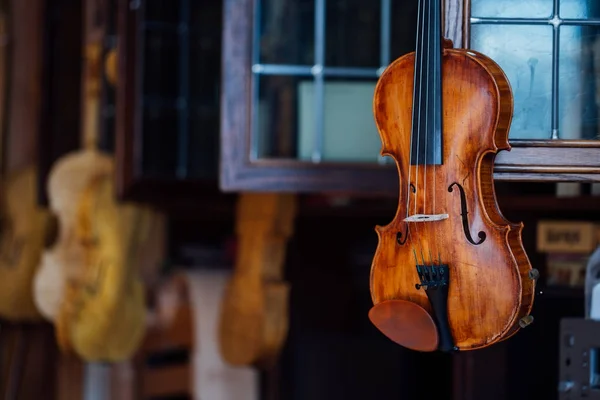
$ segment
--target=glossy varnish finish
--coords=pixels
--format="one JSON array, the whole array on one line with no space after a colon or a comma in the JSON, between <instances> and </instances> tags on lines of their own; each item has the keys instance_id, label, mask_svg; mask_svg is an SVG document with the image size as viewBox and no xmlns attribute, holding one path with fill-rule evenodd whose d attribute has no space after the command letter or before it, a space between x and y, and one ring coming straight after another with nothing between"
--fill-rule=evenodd
<instances>
[{"instance_id":1,"label":"glossy varnish finish","mask_svg":"<svg viewBox=\"0 0 600 400\"><path fill-rule=\"evenodd\" d=\"M425 290L414 285L420 283L415 256L421 264L445 264L449 266L448 321L454 344L461 350L478 349L507 338L519 330L519 321L530 312L533 301L535 282L529 276L531 265L521 243L522 224L509 222L502 216L496 201L492 174L495 155L499 150L510 150L508 137L513 107L512 93L506 76L492 60L476 52L452 49L443 49L442 82L443 165L409 165L414 68L414 53L401 57L387 68L377 85L374 98L374 114L383 145L382 154L391 156L396 160L400 183L399 203L396 216L389 225L376 227L379 242L372 264L370 284L374 305L391 300L401 300L416 303L429 313L434 314ZM404 218L413 214L449 214L447 219L430 222L405 222ZM390 326L390 321L379 321L372 318L373 324ZM463 225L464 206L468 223ZM462 205L460 186L463 190L465 201ZM416 187L415 194L410 188L410 183ZM397 329L410 329L406 324Z\"/></svg>"}]
</instances>

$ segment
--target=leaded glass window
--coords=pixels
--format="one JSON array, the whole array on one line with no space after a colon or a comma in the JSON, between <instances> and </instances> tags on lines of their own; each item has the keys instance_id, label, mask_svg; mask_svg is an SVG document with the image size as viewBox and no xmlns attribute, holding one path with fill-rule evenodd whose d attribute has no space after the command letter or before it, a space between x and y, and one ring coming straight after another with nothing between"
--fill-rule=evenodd
<instances>
[{"instance_id":1,"label":"leaded glass window","mask_svg":"<svg viewBox=\"0 0 600 400\"><path fill-rule=\"evenodd\" d=\"M147 0L139 2L130 2L131 6L139 7L141 16L140 26L141 36L139 73L140 107L140 127L143 133L142 147L138 152L144 174L150 177L163 178L175 177L182 179L210 178L216 176L218 151L222 16L222 1L204 0Z\"/></svg>"},{"instance_id":2,"label":"leaded glass window","mask_svg":"<svg viewBox=\"0 0 600 400\"><path fill-rule=\"evenodd\" d=\"M470 47L486 54L499 63L509 78L515 99L514 117L510 135L511 139L599 139L598 110L600 103L600 81L595 77L600 75L600 3L592 0L472 0L470 22L471 26Z\"/></svg>"},{"instance_id":3,"label":"leaded glass window","mask_svg":"<svg viewBox=\"0 0 600 400\"><path fill-rule=\"evenodd\" d=\"M254 9L252 73L251 130L250 159L289 158L312 162L323 161L385 163L379 156L380 142L372 116L372 96L377 79L385 67L396 58L414 49L417 0L403 2L352 0L255 0ZM470 34L466 39L468 46L486 54L499 63L509 77L515 100L514 116L510 134L511 140L528 139L595 139L599 138L598 113L600 90L595 78L600 72L600 42L597 30L600 26L600 6L590 0L471 0Z\"/></svg>"},{"instance_id":4,"label":"leaded glass window","mask_svg":"<svg viewBox=\"0 0 600 400\"><path fill-rule=\"evenodd\" d=\"M251 159L274 158L289 158L312 162L324 161L382 163L379 153L381 145L372 114L372 96L378 77L391 60L414 49L417 2L413 1L406 2L351 0L255 0L252 69L252 124Z\"/></svg>"}]
</instances>

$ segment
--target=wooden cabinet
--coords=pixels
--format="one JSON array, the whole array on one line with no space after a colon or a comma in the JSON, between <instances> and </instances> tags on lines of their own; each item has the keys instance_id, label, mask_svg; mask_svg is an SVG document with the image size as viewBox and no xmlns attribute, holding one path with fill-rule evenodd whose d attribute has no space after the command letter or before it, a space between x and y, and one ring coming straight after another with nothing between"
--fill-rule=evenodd
<instances>
[{"instance_id":1,"label":"wooden cabinet","mask_svg":"<svg viewBox=\"0 0 600 400\"><path fill-rule=\"evenodd\" d=\"M393 161L379 156L380 141L372 116L371 105L373 89L379 75L392 60L414 49L417 0L404 2L351 0L224 0L224 15L221 111L220 186L223 191L259 190L310 192L340 192L361 195L398 195L398 177ZM600 103L596 99L600 91L592 61L600 55L600 38L597 27L600 20L599 6L590 1L538 0L524 3L516 0L445 0L445 36L453 40L455 47L466 47L488 54L500 64L509 78L515 99L514 116L510 136L512 151L502 151L496 158L495 178L506 181L600 181Z\"/></svg>"}]
</instances>

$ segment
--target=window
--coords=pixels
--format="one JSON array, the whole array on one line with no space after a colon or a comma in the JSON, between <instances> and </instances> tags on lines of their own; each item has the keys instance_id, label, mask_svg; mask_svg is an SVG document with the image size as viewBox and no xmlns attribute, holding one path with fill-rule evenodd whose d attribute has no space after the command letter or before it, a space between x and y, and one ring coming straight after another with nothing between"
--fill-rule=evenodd
<instances>
[{"instance_id":1,"label":"window","mask_svg":"<svg viewBox=\"0 0 600 400\"><path fill-rule=\"evenodd\" d=\"M398 176L391 159L379 157L381 144L372 113L373 90L382 71L394 59L414 50L418 0L397 1L385 0L224 0L223 77L221 108L221 189L226 191L241 190L310 191L397 195ZM600 42L596 31L600 26L600 7L592 0L445 0L445 36L453 41L456 47L470 47L490 56L505 70L513 90L515 106L510 135L512 151L497 154L494 175L497 180L560 181L596 181L600 179L598 110L600 91L594 77L600 72Z\"/></svg>"},{"instance_id":2,"label":"window","mask_svg":"<svg viewBox=\"0 0 600 400\"><path fill-rule=\"evenodd\" d=\"M378 77L391 60L414 49L417 1L408 2L349 0L259 0L254 2L254 20L252 42L252 110L251 159L272 158L293 158L309 162L340 161L386 163L379 155L381 145L372 114L372 96Z\"/></svg>"},{"instance_id":3,"label":"window","mask_svg":"<svg viewBox=\"0 0 600 400\"><path fill-rule=\"evenodd\" d=\"M137 38L135 50L135 103L140 116L135 126L140 138L135 162L146 177L157 179L192 179L215 178L217 171L219 116L220 57L222 20L222 2L203 0L146 0L129 2L129 7L136 9L136 20Z\"/></svg>"},{"instance_id":4,"label":"window","mask_svg":"<svg viewBox=\"0 0 600 400\"><path fill-rule=\"evenodd\" d=\"M389 63L399 56L413 50L417 1L406 2L350 0L256 0L254 4L254 19L252 43L252 134L250 159L289 157L305 161L353 161L386 163L378 156L380 143L371 112L373 89L380 74ZM600 71L600 41L597 31L600 24L600 7L590 0L503 0L472 0L471 7L469 46L486 54L499 63L506 73L512 86L515 103L510 139L598 139L598 107L600 103L600 87L596 89L595 74Z\"/></svg>"},{"instance_id":5,"label":"window","mask_svg":"<svg viewBox=\"0 0 600 400\"><path fill-rule=\"evenodd\" d=\"M507 75L512 86L515 103L510 139L599 139L600 82L596 78L600 72L600 4L595 0L471 0L471 17L470 48L481 51L499 63Z\"/></svg>"}]
</instances>

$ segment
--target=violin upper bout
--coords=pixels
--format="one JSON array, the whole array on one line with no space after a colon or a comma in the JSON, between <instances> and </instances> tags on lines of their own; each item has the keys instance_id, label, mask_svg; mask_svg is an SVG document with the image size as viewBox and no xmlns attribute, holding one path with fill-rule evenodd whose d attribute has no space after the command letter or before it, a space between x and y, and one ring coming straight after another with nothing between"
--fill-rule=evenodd
<instances>
[{"instance_id":1,"label":"violin upper bout","mask_svg":"<svg viewBox=\"0 0 600 400\"><path fill-rule=\"evenodd\" d=\"M483 54L473 50L468 50L464 52L470 59L474 60L484 68L490 78L490 88L496 93L498 105L494 139L495 151L503 150L510 151L509 134L514 112L514 98L511 86L507 76L500 66L494 60Z\"/></svg>"}]
</instances>

